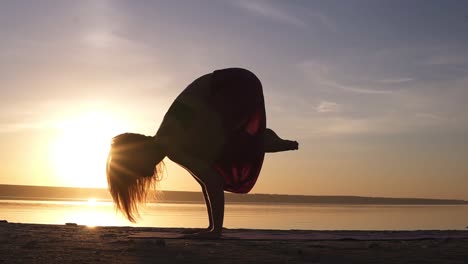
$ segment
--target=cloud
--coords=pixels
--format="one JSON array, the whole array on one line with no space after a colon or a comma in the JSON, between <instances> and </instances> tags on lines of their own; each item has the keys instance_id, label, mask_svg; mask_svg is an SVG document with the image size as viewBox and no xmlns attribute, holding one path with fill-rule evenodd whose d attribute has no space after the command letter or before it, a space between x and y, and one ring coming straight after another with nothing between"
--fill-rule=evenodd
<instances>
[{"instance_id":1,"label":"cloud","mask_svg":"<svg viewBox=\"0 0 468 264\"><path fill-rule=\"evenodd\" d=\"M319 103L320 104L316 107L316 111L320 113L330 113L339 112L340 108L338 104L334 102L324 101L323 101Z\"/></svg>"},{"instance_id":2,"label":"cloud","mask_svg":"<svg viewBox=\"0 0 468 264\"><path fill-rule=\"evenodd\" d=\"M339 118L337 119L329 120L323 128L323 132L328 135L347 134L358 134L372 131L371 125L368 120L350 119Z\"/></svg>"},{"instance_id":3,"label":"cloud","mask_svg":"<svg viewBox=\"0 0 468 264\"><path fill-rule=\"evenodd\" d=\"M397 84L409 82L415 80L412 78L395 78L391 79L386 79L378 80L376 81L380 83L391 84Z\"/></svg>"},{"instance_id":4,"label":"cloud","mask_svg":"<svg viewBox=\"0 0 468 264\"><path fill-rule=\"evenodd\" d=\"M294 117L298 120L288 121L292 123L289 128L291 132L303 138L330 136L349 136L365 134L385 134L398 132L399 128L395 128L387 129L388 123L384 120L365 118L330 117L317 117L309 118L307 122L303 122L303 117Z\"/></svg>"},{"instance_id":5,"label":"cloud","mask_svg":"<svg viewBox=\"0 0 468 264\"><path fill-rule=\"evenodd\" d=\"M10 133L22 131L38 130L50 128L53 128L53 124L49 121L39 121L35 122L31 122L11 123L6 123L0 124L0 134L3 133Z\"/></svg>"},{"instance_id":6,"label":"cloud","mask_svg":"<svg viewBox=\"0 0 468 264\"><path fill-rule=\"evenodd\" d=\"M419 44L411 44L389 48L384 48L375 52L372 56L377 63L385 62L385 65L381 65L381 67L389 66L388 69L393 72L399 72L404 71L421 79L421 73L426 69L433 71L431 66L444 67L449 67L448 70L453 70L452 66L462 66L466 67L468 64L468 52L464 49L450 45L438 45L427 43ZM431 71L428 75L432 75Z\"/></svg>"},{"instance_id":7,"label":"cloud","mask_svg":"<svg viewBox=\"0 0 468 264\"><path fill-rule=\"evenodd\" d=\"M345 84L341 82L343 81L338 81L338 77L343 75L338 71L328 64L321 63L313 60L309 60L299 63L299 67L303 72L307 78L313 81L320 86L324 86L339 89L343 91L354 93L367 94L390 94L394 92L393 90L373 89L367 87L371 85L371 81L367 80L363 85L359 86L354 85L350 84ZM366 78L355 77L356 80L367 79Z\"/></svg>"},{"instance_id":8,"label":"cloud","mask_svg":"<svg viewBox=\"0 0 468 264\"><path fill-rule=\"evenodd\" d=\"M344 85L331 80L324 82L325 85L343 90L349 92L365 94L388 94L392 93L392 91L386 90L378 90L365 88L361 87L357 87L349 85Z\"/></svg>"},{"instance_id":9,"label":"cloud","mask_svg":"<svg viewBox=\"0 0 468 264\"><path fill-rule=\"evenodd\" d=\"M338 32L338 27L335 21L331 18L321 13L315 12L310 12L309 14L311 18L323 25L324 27L333 32Z\"/></svg>"},{"instance_id":10,"label":"cloud","mask_svg":"<svg viewBox=\"0 0 468 264\"><path fill-rule=\"evenodd\" d=\"M458 125L456 119L448 119L430 114L425 113L419 114L408 113L405 117L404 113L394 113L396 114L370 117L366 118L357 118L342 116L313 116L308 118L308 122L303 122L304 117L294 117L297 119L289 120L290 124L289 129L303 138L316 137L338 136L377 135L381 136L386 135L392 135L418 133L422 131L447 131L448 127L453 128Z\"/></svg>"},{"instance_id":11,"label":"cloud","mask_svg":"<svg viewBox=\"0 0 468 264\"><path fill-rule=\"evenodd\" d=\"M422 119L428 120L434 122L439 122L447 120L449 120L438 115L430 113L417 113L416 112L415 117Z\"/></svg>"},{"instance_id":12,"label":"cloud","mask_svg":"<svg viewBox=\"0 0 468 264\"><path fill-rule=\"evenodd\" d=\"M468 60L467 61L467 57L464 53L463 55L459 54L456 54L452 55L439 55L431 56L427 58L423 61L423 64L430 65L448 66L449 65L466 65Z\"/></svg>"},{"instance_id":13,"label":"cloud","mask_svg":"<svg viewBox=\"0 0 468 264\"><path fill-rule=\"evenodd\" d=\"M268 1L240 1L235 3L237 6L254 14L260 16L273 20L285 23L299 27L304 27L308 25L305 22L297 17L278 7L274 6Z\"/></svg>"},{"instance_id":14,"label":"cloud","mask_svg":"<svg viewBox=\"0 0 468 264\"><path fill-rule=\"evenodd\" d=\"M285 8L285 4L281 7L272 3L274 1L260 0L243 0L235 3L235 5L255 15L263 17L272 20L303 28L309 26L317 25L332 32L338 32L338 27L335 20L325 14L315 11L310 11L306 8L303 7L292 10L293 5L288 5L289 10ZM279 2L282 3L290 3L288 2Z\"/></svg>"}]
</instances>

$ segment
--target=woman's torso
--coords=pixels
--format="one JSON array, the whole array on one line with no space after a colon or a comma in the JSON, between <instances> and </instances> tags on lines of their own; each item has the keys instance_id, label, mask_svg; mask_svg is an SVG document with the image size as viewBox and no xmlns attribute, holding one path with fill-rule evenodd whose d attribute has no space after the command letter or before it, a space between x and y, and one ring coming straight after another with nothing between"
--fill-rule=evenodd
<instances>
[{"instance_id":1,"label":"woman's torso","mask_svg":"<svg viewBox=\"0 0 468 264\"><path fill-rule=\"evenodd\" d=\"M210 104L210 98L212 85L211 84L212 74L207 74L197 79L188 86L175 100L168 110L155 137L164 137L169 143L169 148L173 148L211 163L216 159L225 142L223 127L221 117L213 108Z\"/></svg>"}]
</instances>

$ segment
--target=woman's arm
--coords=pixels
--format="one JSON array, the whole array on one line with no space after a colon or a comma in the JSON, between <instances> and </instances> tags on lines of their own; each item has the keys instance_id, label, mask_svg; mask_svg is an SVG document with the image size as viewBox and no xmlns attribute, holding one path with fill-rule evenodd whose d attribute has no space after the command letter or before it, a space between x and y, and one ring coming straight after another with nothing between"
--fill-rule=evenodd
<instances>
[{"instance_id":1,"label":"woman's arm","mask_svg":"<svg viewBox=\"0 0 468 264\"><path fill-rule=\"evenodd\" d=\"M197 234L189 235L190 237L199 238L216 238L221 235L224 215L224 180L209 164L209 163L187 154L185 152L169 147L168 158L185 168L193 175L206 191L204 194L208 196L206 198L208 210L211 210L211 215L209 212L209 216L213 224L212 229L204 232L201 232Z\"/></svg>"}]
</instances>

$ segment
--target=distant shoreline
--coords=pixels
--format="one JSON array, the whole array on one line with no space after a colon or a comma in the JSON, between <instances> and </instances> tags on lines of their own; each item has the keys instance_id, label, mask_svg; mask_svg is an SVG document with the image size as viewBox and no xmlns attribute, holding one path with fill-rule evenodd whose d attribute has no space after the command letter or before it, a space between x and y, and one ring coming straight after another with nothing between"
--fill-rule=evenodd
<instances>
[{"instance_id":1,"label":"distant shoreline","mask_svg":"<svg viewBox=\"0 0 468 264\"><path fill-rule=\"evenodd\" d=\"M400 198L369 197L355 196L318 196L296 195L264 194L240 194L226 193L226 203L231 204L292 204L351 205L468 205L468 201L451 199ZM85 202L89 199L96 199L97 201L108 202L112 201L107 189L89 188L55 187L32 186L22 185L10 185L0 184L0 200L21 200L26 201L30 200L55 201L68 201ZM173 203L186 203L203 204L204 202L201 192L161 191L156 194L157 199L148 201L148 202Z\"/></svg>"}]
</instances>

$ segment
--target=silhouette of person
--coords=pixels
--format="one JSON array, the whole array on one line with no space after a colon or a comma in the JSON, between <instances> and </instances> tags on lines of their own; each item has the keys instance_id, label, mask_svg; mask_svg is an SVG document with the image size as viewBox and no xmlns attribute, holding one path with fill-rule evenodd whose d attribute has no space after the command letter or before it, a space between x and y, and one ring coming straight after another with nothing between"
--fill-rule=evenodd
<instances>
[{"instance_id":1,"label":"silhouette of person","mask_svg":"<svg viewBox=\"0 0 468 264\"><path fill-rule=\"evenodd\" d=\"M224 212L224 191L236 193L247 193L253 188L261 169L265 153L268 153L298 149L298 142L281 139L273 130L266 128L265 106L261 82L252 72L239 68L228 68L214 71L195 80L178 96L168 110L157 132L153 137L130 133L121 134L113 138L107 164L107 177L109 189L117 208L133 223L138 215L137 205L144 201L147 193L155 183L161 179L163 158L167 157L187 170L201 186L206 204L209 222L208 228L197 230L185 236L196 238L218 238L222 231Z\"/></svg>"}]
</instances>

